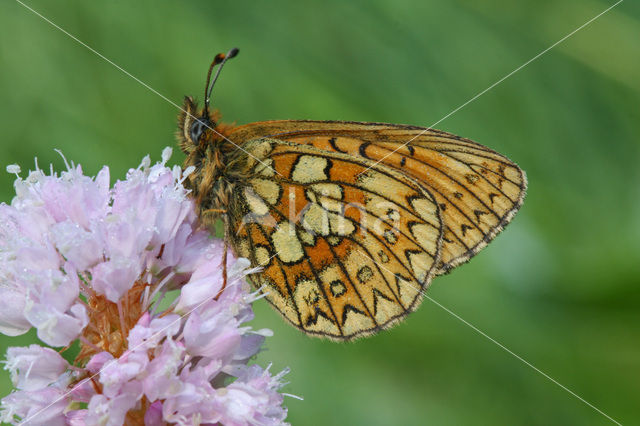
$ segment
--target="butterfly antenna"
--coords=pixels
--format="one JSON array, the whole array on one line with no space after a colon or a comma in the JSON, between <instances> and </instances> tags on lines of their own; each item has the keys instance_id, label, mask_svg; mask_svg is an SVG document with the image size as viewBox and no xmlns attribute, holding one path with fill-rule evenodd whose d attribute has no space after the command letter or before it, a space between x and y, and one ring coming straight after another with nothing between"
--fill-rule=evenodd
<instances>
[{"instance_id":1,"label":"butterfly antenna","mask_svg":"<svg viewBox=\"0 0 640 426\"><path fill-rule=\"evenodd\" d=\"M209 113L209 109L211 93L214 86L226 61L236 56L239 52L239 48L231 48L226 54L220 53L216 55L209 68L207 75L207 80L205 88L205 105L203 113L208 117ZM220 65L212 81L211 80L212 72L216 65Z\"/></svg>"}]
</instances>

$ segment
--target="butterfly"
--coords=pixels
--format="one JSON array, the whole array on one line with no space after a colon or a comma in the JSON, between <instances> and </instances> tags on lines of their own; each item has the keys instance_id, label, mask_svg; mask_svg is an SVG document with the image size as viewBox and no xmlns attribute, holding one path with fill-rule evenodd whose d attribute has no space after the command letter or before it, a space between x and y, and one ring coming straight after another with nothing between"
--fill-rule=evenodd
<instances>
[{"instance_id":1,"label":"butterfly","mask_svg":"<svg viewBox=\"0 0 640 426\"><path fill-rule=\"evenodd\" d=\"M507 225L523 203L527 184L525 173L508 158L476 142L435 129L405 125L343 121L282 120L257 122L239 126L220 123L218 112L210 112L211 92L225 62L239 53L235 48L225 54L217 54L208 71L202 110L191 97L186 97L179 119L178 142L186 156L184 167L194 169L187 179L203 223L212 228L220 218L224 222L225 239L236 255L246 258L261 271L248 277L250 282L266 294L266 298L286 320L307 334L345 341L372 334L398 323L417 307L432 279L471 259ZM212 70L219 65L213 80Z\"/></svg>"}]
</instances>

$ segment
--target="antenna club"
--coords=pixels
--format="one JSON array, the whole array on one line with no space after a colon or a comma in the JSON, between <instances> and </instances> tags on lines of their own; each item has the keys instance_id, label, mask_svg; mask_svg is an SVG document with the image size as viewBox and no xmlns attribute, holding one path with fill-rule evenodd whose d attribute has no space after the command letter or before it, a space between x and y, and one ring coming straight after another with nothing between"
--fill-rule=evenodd
<instances>
[{"instance_id":1,"label":"antenna club","mask_svg":"<svg viewBox=\"0 0 640 426\"><path fill-rule=\"evenodd\" d=\"M211 94L213 87L219 76L221 70L227 60L233 58L239 53L239 49L234 47L235 48L230 49L226 54L220 53L215 56L209 68L207 75L207 81L205 87L205 103L203 111L203 116L208 115L209 106L210 102ZM216 65L220 65L213 79L211 79L212 72Z\"/></svg>"},{"instance_id":2,"label":"antenna club","mask_svg":"<svg viewBox=\"0 0 640 426\"><path fill-rule=\"evenodd\" d=\"M225 57L225 54L221 53L218 53L214 58L214 59L212 62L212 67L219 64L224 61Z\"/></svg>"}]
</instances>

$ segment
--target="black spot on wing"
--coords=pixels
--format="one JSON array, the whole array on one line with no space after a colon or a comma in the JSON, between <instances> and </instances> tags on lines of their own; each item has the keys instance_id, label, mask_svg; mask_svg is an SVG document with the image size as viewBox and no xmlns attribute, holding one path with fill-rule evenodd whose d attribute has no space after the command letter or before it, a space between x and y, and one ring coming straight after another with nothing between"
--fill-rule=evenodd
<instances>
[{"instance_id":1,"label":"black spot on wing","mask_svg":"<svg viewBox=\"0 0 640 426\"><path fill-rule=\"evenodd\" d=\"M334 280L329 284L332 295L337 298L345 294L346 292L346 287L344 283L340 280Z\"/></svg>"},{"instance_id":2,"label":"black spot on wing","mask_svg":"<svg viewBox=\"0 0 640 426\"><path fill-rule=\"evenodd\" d=\"M355 313L369 317L366 313L349 304L345 304L344 306L342 315L341 320L341 325L344 326L349 312L355 312Z\"/></svg>"},{"instance_id":3,"label":"black spot on wing","mask_svg":"<svg viewBox=\"0 0 640 426\"><path fill-rule=\"evenodd\" d=\"M366 149L370 144L370 142L366 142L361 144L360 143L359 149L358 151L360 156L364 158L369 158L366 153Z\"/></svg>"},{"instance_id":4,"label":"black spot on wing","mask_svg":"<svg viewBox=\"0 0 640 426\"><path fill-rule=\"evenodd\" d=\"M333 137L328 140L328 141L331 147L337 152L344 152L339 149L336 144L336 139L337 138Z\"/></svg>"},{"instance_id":5,"label":"black spot on wing","mask_svg":"<svg viewBox=\"0 0 640 426\"><path fill-rule=\"evenodd\" d=\"M357 277L360 282L360 283L364 283L368 281L372 278L373 278L373 272L369 266L365 265L359 269L357 273Z\"/></svg>"},{"instance_id":6,"label":"black spot on wing","mask_svg":"<svg viewBox=\"0 0 640 426\"><path fill-rule=\"evenodd\" d=\"M334 323L334 322L333 318L331 318L321 309L317 306L315 306L314 313L314 315L309 315L306 320L304 324L307 327L318 324L317 323L320 316L324 318L328 321L332 323Z\"/></svg>"},{"instance_id":7,"label":"black spot on wing","mask_svg":"<svg viewBox=\"0 0 640 426\"><path fill-rule=\"evenodd\" d=\"M413 281L412 280L411 278L406 277L399 273L395 273L394 276L396 280L396 284L398 297L402 298L402 291L401 280L409 282Z\"/></svg>"},{"instance_id":8,"label":"black spot on wing","mask_svg":"<svg viewBox=\"0 0 640 426\"><path fill-rule=\"evenodd\" d=\"M293 174L297 167L298 167L298 163L299 163L302 157L302 155L297 155L294 161L293 162L288 174L287 179L292 181L293 179Z\"/></svg>"},{"instance_id":9,"label":"black spot on wing","mask_svg":"<svg viewBox=\"0 0 640 426\"><path fill-rule=\"evenodd\" d=\"M475 184L478 180L479 179L478 175L467 173L466 175L465 173L465 178L468 184Z\"/></svg>"},{"instance_id":10,"label":"black spot on wing","mask_svg":"<svg viewBox=\"0 0 640 426\"><path fill-rule=\"evenodd\" d=\"M477 222L480 222L480 217L487 214L487 212L477 209L474 210L474 215L476 216Z\"/></svg>"},{"instance_id":11,"label":"black spot on wing","mask_svg":"<svg viewBox=\"0 0 640 426\"><path fill-rule=\"evenodd\" d=\"M395 303L394 299L386 295L378 289L374 288L372 291L373 296L374 310L374 315L378 316L377 315L377 311L378 303L379 299L384 299L390 302Z\"/></svg>"},{"instance_id":12,"label":"black spot on wing","mask_svg":"<svg viewBox=\"0 0 640 426\"><path fill-rule=\"evenodd\" d=\"M333 163L331 159L325 157L326 163L327 163L323 171L324 174L327 179L330 179L330 171L333 166Z\"/></svg>"}]
</instances>

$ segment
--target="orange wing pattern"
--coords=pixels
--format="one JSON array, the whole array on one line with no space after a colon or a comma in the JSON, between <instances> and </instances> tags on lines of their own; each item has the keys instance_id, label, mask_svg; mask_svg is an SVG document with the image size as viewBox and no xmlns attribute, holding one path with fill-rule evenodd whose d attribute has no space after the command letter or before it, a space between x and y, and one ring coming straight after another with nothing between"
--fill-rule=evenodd
<instances>
[{"instance_id":1,"label":"orange wing pattern","mask_svg":"<svg viewBox=\"0 0 640 426\"><path fill-rule=\"evenodd\" d=\"M242 211L243 218L232 222L232 244L239 255L249 258L253 264L264 268L262 272L252 276L253 283L268 293L266 297L290 322L307 333L342 340L373 333L393 324L418 306L423 291L435 273L440 257L443 232L440 210L431 192L396 170L362 157L356 157L339 152L274 139L257 139L244 143L242 147L262 161L249 160L250 183L235 194L230 211Z\"/></svg>"},{"instance_id":2,"label":"orange wing pattern","mask_svg":"<svg viewBox=\"0 0 640 426\"><path fill-rule=\"evenodd\" d=\"M311 145L324 151L344 153L356 158L363 158L395 169L412 178L432 194L439 208L444 227L443 243L437 273L441 274L468 260L489 243L509 222L523 202L527 184L524 172L506 157L475 142L441 131L410 126L377 123L302 121L268 121L249 124L235 128L230 137L237 140L247 140L258 136L268 136L302 145Z\"/></svg>"}]
</instances>

